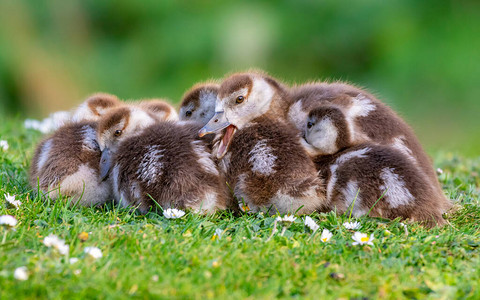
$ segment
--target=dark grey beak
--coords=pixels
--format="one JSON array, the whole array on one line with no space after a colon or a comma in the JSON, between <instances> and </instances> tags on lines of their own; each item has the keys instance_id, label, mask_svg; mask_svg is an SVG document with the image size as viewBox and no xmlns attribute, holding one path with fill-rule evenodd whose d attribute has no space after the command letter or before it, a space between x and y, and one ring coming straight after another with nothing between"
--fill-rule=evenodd
<instances>
[{"instance_id":1,"label":"dark grey beak","mask_svg":"<svg viewBox=\"0 0 480 300\"><path fill-rule=\"evenodd\" d=\"M210 120L199 132L199 136L202 137L205 135L221 130L229 126L231 124L230 123L226 118L224 111L219 111L221 112L215 112L215 114Z\"/></svg>"},{"instance_id":2,"label":"dark grey beak","mask_svg":"<svg viewBox=\"0 0 480 300\"><path fill-rule=\"evenodd\" d=\"M112 154L108 147L103 149L100 161L100 177L101 181L104 181L107 177L109 173L109 171L111 167L111 160Z\"/></svg>"}]
</instances>

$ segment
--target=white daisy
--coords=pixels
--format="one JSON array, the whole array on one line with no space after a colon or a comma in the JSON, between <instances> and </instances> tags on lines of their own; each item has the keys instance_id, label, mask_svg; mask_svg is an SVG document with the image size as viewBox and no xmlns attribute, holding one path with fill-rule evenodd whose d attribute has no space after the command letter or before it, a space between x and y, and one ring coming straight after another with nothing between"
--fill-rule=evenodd
<instances>
[{"instance_id":1,"label":"white daisy","mask_svg":"<svg viewBox=\"0 0 480 300\"><path fill-rule=\"evenodd\" d=\"M73 257L69 259L69 263L72 264L74 264L78 262L80 260L78 258L74 257Z\"/></svg>"},{"instance_id":2,"label":"white daisy","mask_svg":"<svg viewBox=\"0 0 480 300\"><path fill-rule=\"evenodd\" d=\"M353 222L347 222L343 223L343 225L346 229L357 230L361 228L362 226L360 222L355 221Z\"/></svg>"},{"instance_id":3,"label":"white daisy","mask_svg":"<svg viewBox=\"0 0 480 300\"><path fill-rule=\"evenodd\" d=\"M174 219L183 217L185 214L185 212L181 210L172 208L170 208L165 210L164 209L163 216L169 219Z\"/></svg>"},{"instance_id":4,"label":"white daisy","mask_svg":"<svg viewBox=\"0 0 480 300\"><path fill-rule=\"evenodd\" d=\"M28 276L28 271L27 267L23 266L24 267L19 267L15 269L14 274L14 278L18 280L24 281L28 279L29 275Z\"/></svg>"},{"instance_id":5,"label":"white daisy","mask_svg":"<svg viewBox=\"0 0 480 300\"><path fill-rule=\"evenodd\" d=\"M0 140L0 149L4 150L2 151L7 151L9 149L9 145L7 141L5 140Z\"/></svg>"},{"instance_id":6,"label":"white daisy","mask_svg":"<svg viewBox=\"0 0 480 300\"><path fill-rule=\"evenodd\" d=\"M53 247L55 249L62 255L66 255L69 251L69 246L65 244L65 241L61 239L58 238L58 236L51 234L49 236L45 237L43 242L45 246L49 247Z\"/></svg>"},{"instance_id":7,"label":"white daisy","mask_svg":"<svg viewBox=\"0 0 480 300\"><path fill-rule=\"evenodd\" d=\"M351 245L365 245L363 244L373 245L372 240L374 240L374 237L372 233L369 238L368 235L360 232L355 232L352 238L355 242Z\"/></svg>"},{"instance_id":8,"label":"white daisy","mask_svg":"<svg viewBox=\"0 0 480 300\"><path fill-rule=\"evenodd\" d=\"M17 209L21 206L22 202L20 200L16 200L14 194L13 196L7 193L8 194L4 194L4 198L5 197L8 204L9 204Z\"/></svg>"},{"instance_id":9,"label":"white daisy","mask_svg":"<svg viewBox=\"0 0 480 300\"><path fill-rule=\"evenodd\" d=\"M283 218L279 216L275 219L278 223L279 222L291 223L294 222L296 219L297 218L292 215L285 215Z\"/></svg>"},{"instance_id":10,"label":"white daisy","mask_svg":"<svg viewBox=\"0 0 480 300\"><path fill-rule=\"evenodd\" d=\"M321 241L325 243L326 242L327 242L332 238L333 234L327 229L323 229L321 236Z\"/></svg>"},{"instance_id":11,"label":"white daisy","mask_svg":"<svg viewBox=\"0 0 480 300\"><path fill-rule=\"evenodd\" d=\"M407 225L401 222L400 221L399 225L404 228L404 231L407 236L409 232L408 231Z\"/></svg>"},{"instance_id":12,"label":"white daisy","mask_svg":"<svg viewBox=\"0 0 480 300\"><path fill-rule=\"evenodd\" d=\"M103 255L100 249L96 247L87 247L84 249L84 253L85 253L91 257L95 259L98 259L102 257Z\"/></svg>"},{"instance_id":13,"label":"white daisy","mask_svg":"<svg viewBox=\"0 0 480 300\"><path fill-rule=\"evenodd\" d=\"M0 216L0 225L2 225L8 227L13 227L17 225L18 221L13 216L9 215L4 215Z\"/></svg>"},{"instance_id":14,"label":"white daisy","mask_svg":"<svg viewBox=\"0 0 480 300\"><path fill-rule=\"evenodd\" d=\"M304 224L308 227L314 232L319 229L319 225L311 218L312 217L306 216L304 222Z\"/></svg>"},{"instance_id":15,"label":"white daisy","mask_svg":"<svg viewBox=\"0 0 480 300\"><path fill-rule=\"evenodd\" d=\"M219 228L218 227L215 231L214 235L212 236L212 240L221 239L221 238L223 234L223 230Z\"/></svg>"}]
</instances>

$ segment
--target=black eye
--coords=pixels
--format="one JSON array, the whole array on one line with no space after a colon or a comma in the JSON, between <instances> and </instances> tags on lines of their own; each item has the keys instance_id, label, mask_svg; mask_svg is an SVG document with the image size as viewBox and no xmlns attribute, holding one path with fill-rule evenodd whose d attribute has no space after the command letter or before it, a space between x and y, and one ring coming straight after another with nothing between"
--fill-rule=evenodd
<instances>
[{"instance_id":1,"label":"black eye","mask_svg":"<svg viewBox=\"0 0 480 300\"><path fill-rule=\"evenodd\" d=\"M309 129L313 127L314 125L314 123L310 122L307 123L307 128L309 128Z\"/></svg>"},{"instance_id":2,"label":"black eye","mask_svg":"<svg viewBox=\"0 0 480 300\"><path fill-rule=\"evenodd\" d=\"M192 111L186 111L185 115L187 116L185 117L190 117L192 115Z\"/></svg>"},{"instance_id":3,"label":"black eye","mask_svg":"<svg viewBox=\"0 0 480 300\"><path fill-rule=\"evenodd\" d=\"M114 134L115 137L117 137L121 135L122 134L122 130L116 130Z\"/></svg>"},{"instance_id":4,"label":"black eye","mask_svg":"<svg viewBox=\"0 0 480 300\"><path fill-rule=\"evenodd\" d=\"M244 96L238 96L236 99L236 103L239 104L243 102L244 100Z\"/></svg>"}]
</instances>

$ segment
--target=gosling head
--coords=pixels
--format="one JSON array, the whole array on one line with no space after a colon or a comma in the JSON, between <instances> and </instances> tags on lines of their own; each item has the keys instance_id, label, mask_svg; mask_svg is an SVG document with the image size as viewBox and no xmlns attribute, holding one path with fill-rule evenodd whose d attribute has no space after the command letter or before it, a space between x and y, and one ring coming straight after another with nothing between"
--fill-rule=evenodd
<instances>
[{"instance_id":1,"label":"gosling head","mask_svg":"<svg viewBox=\"0 0 480 300\"><path fill-rule=\"evenodd\" d=\"M178 121L178 115L174 107L167 103L166 101L158 99L147 100L141 101L138 105L138 107L144 110L149 113L155 118L159 121Z\"/></svg>"},{"instance_id":2,"label":"gosling head","mask_svg":"<svg viewBox=\"0 0 480 300\"><path fill-rule=\"evenodd\" d=\"M145 128L155 123L156 119L144 110L133 106L124 106L113 109L100 119L97 130L97 139L102 152L100 164L100 176L103 181L107 176L111 167L111 161L113 154L117 152L119 145L128 138L140 132Z\"/></svg>"},{"instance_id":3,"label":"gosling head","mask_svg":"<svg viewBox=\"0 0 480 300\"><path fill-rule=\"evenodd\" d=\"M271 104L285 94L283 89L280 84L265 74L253 73L238 73L229 77L221 84L215 106L215 114L205 126L200 130L199 135L202 136L225 129L217 151L217 157L220 158L225 155L236 131L243 128L255 119L261 116L265 116L274 120L278 118L278 110Z\"/></svg>"},{"instance_id":4,"label":"gosling head","mask_svg":"<svg viewBox=\"0 0 480 300\"><path fill-rule=\"evenodd\" d=\"M316 155L326 155L333 154L345 148L350 146L350 135L346 118L344 114L340 108L333 106L320 106L310 111L305 126L304 133L305 133L304 137L307 143L313 146Z\"/></svg>"},{"instance_id":5,"label":"gosling head","mask_svg":"<svg viewBox=\"0 0 480 300\"><path fill-rule=\"evenodd\" d=\"M72 119L74 122L85 121L97 121L111 109L117 107L121 105L121 101L115 96L110 94L102 93L96 93L87 98L78 108L74 111Z\"/></svg>"},{"instance_id":6,"label":"gosling head","mask_svg":"<svg viewBox=\"0 0 480 300\"><path fill-rule=\"evenodd\" d=\"M220 85L213 83L201 83L193 86L190 90L185 93L180 107L179 118L183 121L195 121L204 125L212 118L215 113L215 105Z\"/></svg>"}]
</instances>

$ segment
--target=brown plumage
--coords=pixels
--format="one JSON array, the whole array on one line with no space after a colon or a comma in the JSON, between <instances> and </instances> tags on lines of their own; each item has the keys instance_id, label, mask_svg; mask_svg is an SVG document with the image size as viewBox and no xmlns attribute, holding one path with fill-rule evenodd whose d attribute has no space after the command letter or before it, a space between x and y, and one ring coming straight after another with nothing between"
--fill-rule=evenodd
<instances>
[{"instance_id":1,"label":"brown plumage","mask_svg":"<svg viewBox=\"0 0 480 300\"><path fill-rule=\"evenodd\" d=\"M430 226L445 224L441 214L452 205L429 179L410 152L392 146L375 144L368 142L356 145L352 142L346 119L341 107L325 104L314 109L309 113L305 133L306 146L312 155L316 155L315 160L320 177L327 180L327 200L331 208L342 214L352 202L359 190L358 196L353 211L354 215L360 216L368 213L369 209L374 207L370 215L392 219L397 217L408 218L425 223ZM374 206L376 200L386 191L385 197Z\"/></svg>"},{"instance_id":2,"label":"brown plumage","mask_svg":"<svg viewBox=\"0 0 480 300\"><path fill-rule=\"evenodd\" d=\"M74 203L78 203L84 206L102 204L109 200L110 194L110 187L107 183L99 181L99 164L101 152L96 139L96 123L92 122L80 122L65 125L59 129L50 136L46 138L38 145L31 163L30 172L30 183L34 189L39 188L41 192L47 194L53 199L57 199L60 195L71 196Z\"/></svg>"},{"instance_id":3,"label":"brown plumage","mask_svg":"<svg viewBox=\"0 0 480 300\"><path fill-rule=\"evenodd\" d=\"M285 118L286 98L287 94L284 88L272 78L262 73L238 73L229 77L221 84L216 105L216 113L200 132L202 136L209 133L218 132L214 149L214 154L220 159L223 170L227 175L227 182L234 193L242 210L251 212L262 211L268 211L272 214L277 212L282 213L309 213L322 208L324 201L324 190L322 182L317 176L314 165L298 141L297 131L286 124L280 118Z\"/></svg>"},{"instance_id":4,"label":"brown plumage","mask_svg":"<svg viewBox=\"0 0 480 300\"><path fill-rule=\"evenodd\" d=\"M419 167L438 194L443 194L431 160L425 152L410 126L390 108L368 92L348 84L342 83L310 83L294 87L290 90L291 100L288 116L298 129L305 133L309 112L318 107L325 106L338 109L343 115L348 131L342 133L348 136L348 143L353 146L366 142L392 146L412 160ZM449 202L443 195L442 204ZM445 207L451 207L446 204Z\"/></svg>"},{"instance_id":5,"label":"brown plumage","mask_svg":"<svg viewBox=\"0 0 480 300\"><path fill-rule=\"evenodd\" d=\"M356 217L365 215L390 219L401 218L420 222L430 227L444 225L445 221L442 216L445 206L444 199L435 189L416 165L401 152L391 147L387 146L365 143L341 151L332 155L317 156L314 160L319 171L320 176L326 180L327 208L341 214L349 212L353 204L352 214Z\"/></svg>"},{"instance_id":6,"label":"brown plumage","mask_svg":"<svg viewBox=\"0 0 480 300\"><path fill-rule=\"evenodd\" d=\"M157 209L157 202L163 209L170 208L192 209L198 212L213 212L227 207L228 197L228 190L218 170L216 165L210 157L207 143L196 137L200 126L192 123L186 124L179 124L168 122L161 122L144 129L138 134L124 140L113 155L112 160L112 168L110 176L116 200L124 207L133 206L143 213Z\"/></svg>"}]
</instances>

